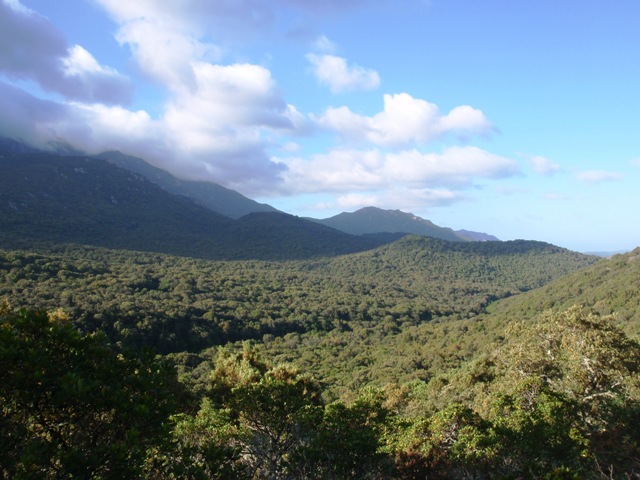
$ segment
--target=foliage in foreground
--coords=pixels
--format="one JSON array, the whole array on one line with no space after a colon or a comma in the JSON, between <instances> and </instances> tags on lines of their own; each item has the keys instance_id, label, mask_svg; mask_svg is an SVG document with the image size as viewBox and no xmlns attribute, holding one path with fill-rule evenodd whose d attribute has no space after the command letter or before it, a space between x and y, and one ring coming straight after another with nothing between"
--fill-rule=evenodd
<instances>
[{"instance_id":1,"label":"foliage in foreground","mask_svg":"<svg viewBox=\"0 0 640 480\"><path fill-rule=\"evenodd\" d=\"M14 313L6 307L0 307L0 478L133 478L141 473L147 449L166 433L164 421L173 410L182 392L170 367L147 352L139 354L112 351L101 334L81 335L63 316L22 310Z\"/></svg>"},{"instance_id":2,"label":"foliage in foreground","mask_svg":"<svg viewBox=\"0 0 640 480\"><path fill-rule=\"evenodd\" d=\"M175 381L175 372L154 356L115 351L100 334L82 335L59 315L4 309L0 310L0 478L192 478L286 479L411 478L621 478L640 474L640 346L608 321L575 308L558 314L547 314L531 326L515 325L502 346L456 372L425 383L382 389L365 389L353 402L324 402L320 383L291 367L265 364L250 348L236 353L222 350L199 388L189 393Z\"/></svg>"}]
</instances>

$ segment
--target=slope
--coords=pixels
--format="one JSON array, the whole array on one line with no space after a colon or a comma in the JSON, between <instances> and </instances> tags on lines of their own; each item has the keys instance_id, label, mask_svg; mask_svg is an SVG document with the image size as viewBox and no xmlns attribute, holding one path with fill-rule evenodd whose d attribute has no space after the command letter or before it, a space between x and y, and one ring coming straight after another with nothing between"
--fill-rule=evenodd
<instances>
[{"instance_id":1,"label":"slope","mask_svg":"<svg viewBox=\"0 0 640 480\"><path fill-rule=\"evenodd\" d=\"M326 219L312 219L312 220L327 226L355 235L370 234L386 232L393 233L401 232L403 233L423 235L453 241L466 241L450 229L437 226L430 221L421 218L409 213L405 213L399 210L385 210L374 207L366 207L352 213L344 212Z\"/></svg>"},{"instance_id":2,"label":"slope","mask_svg":"<svg viewBox=\"0 0 640 480\"><path fill-rule=\"evenodd\" d=\"M380 245L379 241L352 236L339 231L282 213L255 213L244 219L234 220L195 203L188 198L168 193L141 175L117 167L102 160L80 156L63 156L41 153L15 153L5 152L0 159L0 239L6 245L28 245L33 242L76 243L114 248L158 252L212 259L289 259L341 254L364 250Z\"/></svg>"},{"instance_id":3,"label":"slope","mask_svg":"<svg viewBox=\"0 0 640 480\"><path fill-rule=\"evenodd\" d=\"M259 339L266 334L285 336L290 333L356 329L359 325L368 328L390 325L394 328L423 324L436 319L446 322L478 315L492 299L515 294L590 263L590 257L536 242L507 242L494 244L495 250L486 249L486 244L462 244L415 236L371 251L331 258L284 262L237 261L217 262L146 253L74 247L33 251L0 251L0 303L6 299L17 307L48 308L65 307L75 317L114 333L115 339L155 346L163 352L205 347L232 340ZM540 265L555 265L551 271Z\"/></svg>"},{"instance_id":4,"label":"slope","mask_svg":"<svg viewBox=\"0 0 640 480\"><path fill-rule=\"evenodd\" d=\"M617 322L629 335L640 336L640 247L631 252L600 260L595 264L558 279L541 288L520 296L504 300L491 306L490 311L494 320L504 320L508 318L530 318L546 310L563 311L574 305L581 305L589 308L602 315L615 314Z\"/></svg>"},{"instance_id":5,"label":"slope","mask_svg":"<svg viewBox=\"0 0 640 480\"><path fill-rule=\"evenodd\" d=\"M141 176L112 166L102 161L84 157L66 157L43 153L13 154L6 153L0 161L3 174L0 180L0 226L4 235L25 241L36 240L55 242L71 242L129 249L160 251L182 254L202 255L209 251L218 251L224 246L215 240L229 227L232 220L195 204L188 199L168 194Z\"/></svg>"},{"instance_id":6,"label":"slope","mask_svg":"<svg viewBox=\"0 0 640 480\"><path fill-rule=\"evenodd\" d=\"M277 210L269 205L259 203L246 197L235 191L211 182L201 182L178 179L164 170L154 167L142 159L126 155L116 151L102 153L96 157L107 161L121 168L140 174L170 193L186 196L199 204L223 215L236 219L248 214L256 212L277 212Z\"/></svg>"}]
</instances>

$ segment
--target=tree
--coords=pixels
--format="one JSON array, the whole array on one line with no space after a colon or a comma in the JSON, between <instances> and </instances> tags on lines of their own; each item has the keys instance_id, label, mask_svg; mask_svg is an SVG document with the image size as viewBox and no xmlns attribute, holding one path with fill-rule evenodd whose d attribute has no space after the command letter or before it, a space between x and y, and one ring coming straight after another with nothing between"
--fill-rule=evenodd
<instances>
[{"instance_id":1,"label":"tree","mask_svg":"<svg viewBox=\"0 0 640 480\"><path fill-rule=\"evenodd\" d=\"M640 436L640 344L626 336L622 330L613 324L613 316L601 317L575 306L561 313L547 312L533 325L513 324L508 335L512 340L493 357L500 377L494 388L500 404L512 412L511 422L525 410L531 421L542 422L553 429L553 435L548 431L539 432L547 453L577 468L585 467L591 470L596 464L606 469L630 472L640 470L640 449L637 440Z\"/></svg>"},{"instance_id":2,"label":"tree","mask_svg":"<svg viewBox=\"0 0 640 480\"><path fill-rule=\"evenodd\" d=\"M398 452L400 472L407 472L407 478L425 476L432 478L625 478L640 474L640 345L614 326L610 317L599 317L577 307L559 313L547 312L534 322L512 324L508 329L504 343L475 361L448 376L433 381L433 388L427 389L430 397L439 396L438 407L431 416L408 418L403 430L398 432L395 448ZM425 403L435 404L429 397Z\"/></svg>"},{"instance_id":3,"label":"tree","mask_svg":"<svg viewBox=\"0 0 640 480\"><path fill-rule=\"evenodd\" d=\"M164 426L169 415L175 411L174 401L182 394L172 369L149 352L138 355L111 350L102 334L81 335L64 316L24 310L14 311L5 306L0 308L0 470L2 478L133 478L141 476L144 469L148 449L163 441L166 431Z\"/></svg>"}]
</instances>

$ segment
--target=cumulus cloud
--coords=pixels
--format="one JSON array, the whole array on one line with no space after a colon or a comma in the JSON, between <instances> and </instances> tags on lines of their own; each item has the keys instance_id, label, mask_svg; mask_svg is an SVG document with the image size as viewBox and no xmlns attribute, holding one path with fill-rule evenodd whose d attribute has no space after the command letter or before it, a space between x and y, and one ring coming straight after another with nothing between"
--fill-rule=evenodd
<instances>
[{"instance_id":1,"label":"cumulus cloud","mask_svg":"<svg viewBox=\"0 0 640 480\"><path fill-rule=\"evenodd\" d=\"M262 0L182 0L178 2L168 2L164 0L137 0L133 2L127 2L120 0L94 0L106 9L118 24L123 25L133 22L145 21L156 25L161 29L170 28L175 31L190 32L196 37L202 36L205 30L215 30L219 36L228 35L239 35L262 30L272 24L274 20L274 5Z\"/></svg>"},{"instance_id":2,"label":"cumulus cloud","mask_svg":"<svg viewBox=\"0 0 640 480\"><path fill-rule=\"evenodd\" d=\"M345 106L327 109L316 121L321 127L335 131L345 140L351 142L367 141L379 146L394 147L401 147L413 144L424 144L450 134L465 138L474 135L485 135L494 130L493 125L481 111L468 106L458 106L444 116L436 105L421 99L417 99L406 93L394 94L396 95L384 94L384 111L370 117L359 115Z\"/></svg>"},{"instance_id":3,"label":"cumulus cloud","mask_svg":"<svg viewBox=\"0 0 640 480\"><path fill-rule=\"evenodd\" d=\"M68 46L65 37L45 18L14 1L0 0L0 72L6 75L10 82L0 84L2 113L0 120L1 133L42 147L52 140L61 140L90 153L114 149L142 157L182 178L215 181L253 196L279 182L278 174L284 167L269 158L270 135L296 134L308 128L308 121L294 106L285 102L268 68L247 63L219 64L221 49L199 35L204 19L215 16L221 23L225 17L240 19L244 14L255 12L255 23L266 22L267 13L261 14L263 2L245 1L236 2L187 0L183 2L164 2L144 0L138 2L100 1L119 24L116 35L121 43L128 45L140 69L168 94L160 116L153 118L146 112L129 110L119 105L130 95L128 82L114 70L101 65L87 50L79 46ZM35 80L45 89L62 94L64 98L57 101L44 101L10 84L11 80Z\"/></svg>"},{"instance_id":4,"label":"cumulus cloud","mask_svg":"<svg viewBox=\"0 0 640 480\"><path fill-rule=\"evenodd\" d=\"M56 130L59 119L65 117L69 111L67 107L55 102L39 99L25 92L21 89L0 81L0 135L15 138L36 145L44 145L49 140L56 137Z\"/></svg>"},{"instance_id":5,"label":"cumulus cloud","mask_svg":"<svg viewBox=\"0 0 640 480\"><path fill-rule=\"evenodd\" d=\"M322 84L328 86L331 91L336 93L359 90L371 90L377 88L380 84L380 78L378 73L374 70L369 69L356 65L349 65L345 58L329 54L320 54L310 53L305 56L313 68L313 72L318 81Z\"/></svg>"},{"instance_id":6,"label":"cumulus cloud","mask_svg":"<svg viewBox=\"0 0 640 480\"><path fill-rule=\"evenodd\" d=\"M101 64L90 52L78 45L68 45L64 36L45 18L20 5L16 0L0 0L0 71L8 80L0 83L0 132L42 146L51 140L62 140L90 153L114 149L143 158L183 178L214 181L249 195L334 192L339 204L390 204L408 208L412 205L443 205L467 198L461 191L483 180L508 177L519 172L516 162L473 147L452 147L438 153L423 153L417 146L450 134L459 137L487 134L493 127L480 110L461 105L444 114L433 104L406 94L384 95L384 111L370 117L359 115L347 107L331 108L311 120L286 101L269 69L262 65L228 60L229 54L219 43L217 25L224 31L245 20L242 30L261 29L273 21L273 5L261 0L185 0L177 3L154 0L127 2L116 0L95 0L106 9L119 26L115 36L131 53L139 69L167 95L159 115L123 107L132 93L129 81L115 70ZM378 87L380 81L377 72L349 64L345 59L328 54L335 46L325 37L321 37L321 52L308 57L334 91ZM338 149L306 159L300 146L291 142L291 137L305 134L317 127L339 132L346 141L367 142L369 149ZM60 93L58 101L42 100L10 83L16 80L35 80L44 89ZM268 155L271 148L294 158L278 159Z\"/></svg>"},{"instance_id":7,"label":"cumulus cloud","mask_svg":"<svg viewBox=\"0 0 640 480\"><path fill-rule=\"evenodd\" d=\"M321 52L326 53L334 53L337 48L336 44L329 39L329 38L324 35L320 35L315 41L313 45L315 49Z\"/></svg>"},{"instance_id":8,"label":"cumulus cloud","mask_svg":"<svg viewBox=\"0 0 640 480\"><path fill-rule=\"evenodd\" d=\"M50 21L16 2L8 2L4 0L0 2L0 72L10 79L23 80L34 80L45 90L58 93L70 100L114 104L126 104L132 99L132 86L128 79L113 69L99 65L90 53L78 45L69 46L65 38Z\"/></svg>"},{"instance_id":9,"label":"cumulus cloud","mask_svg":"<svg viewBox=\"0 0 640 480\"><path fill-rule=\"evenodd\" d=\"M320 204L315 206L317 210L336 209L351 211L369 206L373 206L381 208L397 208L404 211L419 211L428 208L447 206L467 199L466 195L461 192L445 188L414 188L396 187L387 190L373 193L350 193L338 195L335 202Z\"/></svg>"},{"instance_id":10,"label":"cumulus cloud","mask_svg":"<svg viewBox=\"0 0 640 480\"><path fill-rule=\"evenodd\" d=\"M492 154L477 147L450 147L441 153L422 153L414 149L393 153L386 153L377 149L363 150L335 150L325 154L315 156L310 160L299 158L293 158L281 161L289 167L282 174L287 188L292 192L335 192L339 193L386 189L401 185L413 188L466 188L479 179L496 179L510 177L519 173L519 166L512 160Z\"/></svg>"},{"instance_id":11,"label":"cumulus cloud","mask_svg":"<svg viewBox=\"0 0 640 480\"><path fill-rule=\"evenodd\" d=\"M533 156L529 160L535 172L539 174L544 176L548 176L552 175L557 172L561 169L560 165L544 157L540 156Z\"/></svg>"},{"instance_id":12,"label":"cumulus cloud","mask_svg":"<svg viewBox=\"0 0 640 480\"><path fill-rule=\"evenodd\" d=\"M601 170L592 170L579 173L577 176L578 179L585 182L594 184L595 183L599 183L611 181L618 181L623 179L625 177L621 174L616 172L612 172Z\"/></svg>"}]
</instances>

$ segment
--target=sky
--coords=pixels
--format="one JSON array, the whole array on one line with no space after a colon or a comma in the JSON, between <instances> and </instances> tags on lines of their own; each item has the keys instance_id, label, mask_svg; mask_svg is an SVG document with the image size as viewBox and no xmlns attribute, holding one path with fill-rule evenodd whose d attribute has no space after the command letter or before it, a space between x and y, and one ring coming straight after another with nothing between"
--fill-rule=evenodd
<instances>
[{"instance_id":1,"label":"sky","mask_svg":"<svg viewBox=\"0 0 640 480\"><path fill-rule=\"evenodd\" d=\"M62 143L92 154L114 149L141 158L182 178L215 182L294 215L323 218L369 206L412 212L441 226L490 233L503 240L537 239L582 252L630 250L640 245L640 8L638 0L175 0L0 0L0 134L46 148Z\"/></svg>"}]
</instances>

